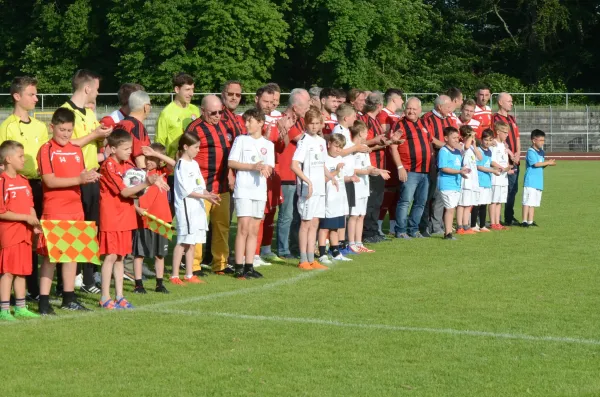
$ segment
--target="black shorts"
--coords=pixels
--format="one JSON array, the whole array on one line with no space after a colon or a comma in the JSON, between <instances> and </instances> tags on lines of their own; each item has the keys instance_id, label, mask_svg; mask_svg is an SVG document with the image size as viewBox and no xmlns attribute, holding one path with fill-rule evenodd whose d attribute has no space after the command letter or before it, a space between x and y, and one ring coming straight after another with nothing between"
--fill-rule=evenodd
<instances>
[{"instance_id":1,"label":"black shorts","mask_svg":"<svg viewBox=\"0 0 600 397\"><path fill-rule=\"evenodd\" d=\"M80 186L81 190L81 198L84 214L84 219L87 221L95 221L98 226L99 220L99 209L100 187L99 182L94 183L86 184Z\"/></svg>"},{"instance_id":2,"label":"black shorts","mask_svg":"<svg viewBox=\"0 0 600 397\"><path fill-rule=\"evenodd\" d=\"M156 233L148 229L137 229L133 231L133 257L155 258L156 256L165 258L168 254L169 240L163 236Z\"/></svg>"},{"instance_id":3,"label":"black shorts","mask_svg":"<svg viewBox=\"0 0 600 397\"><path fill-rule=\"evenodd\" d=\"M355 197L355 187L354 182L345 182L346 195L347 195L348 202L349 208L355 207L356 206Z\"/></svg>"},{"instance_id":4,"label":"black shorts","mask_svg":"<svg viewBox=\"0 0 600 397\"><path fill-rule=\"evenodd\" d=\"M319 222L319 229L328 230L336 230L341 228L345 228L345 216L339 216L341 217L327 218L321 218Z\"/></svg>"},{"instance_id":5,"label":"black shorts","mask_svg":"<svg viewBox=\"0 0 600 397\"><path fill-rule=\"evenodd\" d=\"M41 218L43 211L43 194L42 183L40 179L30 179L29 181L32 191L35 212L39 220Z\"/></svg>"}]
</instances>

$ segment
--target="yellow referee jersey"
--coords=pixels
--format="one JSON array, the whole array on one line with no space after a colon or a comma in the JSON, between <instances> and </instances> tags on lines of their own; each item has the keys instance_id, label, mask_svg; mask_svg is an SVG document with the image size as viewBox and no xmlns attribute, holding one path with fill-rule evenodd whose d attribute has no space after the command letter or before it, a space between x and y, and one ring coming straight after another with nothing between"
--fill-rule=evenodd
<instances>
[{"instance_id":1,"label":"yellow referee jersey","mask_svg":"<svg viewBox=\"0 0 600 397\"><path fill-rule=\"evenodd\" d=\"M174 102L172 102L164 108L160 114L158 120L156 127L156 131L155 142L163 144L166 148L167 154L170 158L175 158L178 146L179 139L189 124L194 120L200 116L200 111L198 107L191 104L183 108L179 106Z\"/></svg>"},{"instance_id":2,"label":"yellow referee jersey","mask_svg":"<svg viewBox=\"0 0 600 397\"><path fill-rule=\"evenodd\" d=\"M100 124L97 119L95 112L88 108L79 108L70 100L61 106L62 107L72 110L75 114L75 124L72 139L76 139L81 138L89 134L97 128ZM100 168L97 158L98 154L98 141L94 140L81 148L84 158L85 165L88 170Z\"/></svg>"},{"instance_id":3,"label":"yellow referee jersey","mask_svg":"<svg viewBox=\"0 0 600 397\"><path fill-rule=\"evenodd\" d=\"M39 179L37 162L36 160L40 147L49 140L49 134L46 125L31 116L28 122L24 122L13 113L0 125L0 144L7 140L11 140L19 142L24 146L25 161L24 168L20 173L25 177L29 179Z\"/></svg>"}]
</instances>

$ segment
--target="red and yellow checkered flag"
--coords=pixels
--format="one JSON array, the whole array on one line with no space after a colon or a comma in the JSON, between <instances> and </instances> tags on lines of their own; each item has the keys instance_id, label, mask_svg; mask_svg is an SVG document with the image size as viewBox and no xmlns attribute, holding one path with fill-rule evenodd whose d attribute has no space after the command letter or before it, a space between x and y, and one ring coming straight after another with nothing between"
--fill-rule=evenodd
<instances>
[{"instance_id":1,"label":"red and yellow checkered flag","mask_svg":"<svg viewBox=\"0 0 600 397\"><path fill-rule=\"evenodd\" d=\"M147 218L148 229L158 234L163 236L169 240L171 240L173 235L173 228L172 224L166 222L149 213L147 211L142 214Z\"/></svg>"},{"instance_id":2,"label":"red and yellow checkered flag","mask_svg":"<svg viewBox=\"0 0 600 397\"><path fill-rule=\"evenodd\" d=\"M100 264L99 253L99 244L97 238L96 222L90 221L75 221L41 220L41 224L47 245L50 261L57 263L78 262Z\"/></svg>"}]
</instances>

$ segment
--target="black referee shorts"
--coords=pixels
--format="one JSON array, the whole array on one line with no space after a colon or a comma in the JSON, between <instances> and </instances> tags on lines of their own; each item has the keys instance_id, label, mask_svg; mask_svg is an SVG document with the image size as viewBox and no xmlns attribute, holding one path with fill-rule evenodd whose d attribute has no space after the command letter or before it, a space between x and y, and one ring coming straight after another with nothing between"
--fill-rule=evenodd
<instances>
[{"instance_id":1,"label":"black referee shorts","mask_svg":"<svg viewBox=\"0 0 600 397\"><path fill-rule=\"evenodd\" d=\"M33 196L34 206L37 218L40 219L42 215L43 211L43 196L42 181L39 179L29 179L29 183L31 187Z\"/></svg>"},{"instance_id":2,"label":"black referee shorts","mask_svg":"<svg viewBox=\"0 0 600 397\"><path fill-rule=\"evenodd\" d=\"M84 219L87 221L95 221L98 226L99 220L99 202L100 190L99 181L94 183L86 184L80 186L81 190L81 199L83 207L84 215Z\"/></svg>"}]
</instances>

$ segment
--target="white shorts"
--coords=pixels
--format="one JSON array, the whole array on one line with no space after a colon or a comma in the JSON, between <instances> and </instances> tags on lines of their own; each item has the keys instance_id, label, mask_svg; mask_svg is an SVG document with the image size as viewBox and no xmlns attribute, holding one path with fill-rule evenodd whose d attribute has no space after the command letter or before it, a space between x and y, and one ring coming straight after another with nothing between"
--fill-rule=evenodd
<instances>
[{"instance_id":1,"label":"white shorts","mask_svg":"<svg viewBox=\"0 0 600 397\"><path fill-rule=\"evenodd\" d=\"M524 190L522 204L524 206L536 207L540 207L542 195L542 191L531 187L524 187Z\"/></svg>"},{"instance_id":2,"label":"white shorts","mask_svg":"<svg viewBox=\"0 0 600 397\"><path fill-rule=\"evenodd\" d=\"M466 207L471 206L478 205L479 203L480 190L462 189L458 205Z\"/></svg>"},{"instance_id":3,"label":"white shorts","mask_svg":"<svg viewBox=\"0 0 600 397\"><path fill-rule=\"evenodd\" d=\"M440 191L444 207L445 208L447 209L456 208L458 205L461 193L459 192L461 191L446 190L444 191Z\"/></svg>"},{"instance_id":4,"label":"white shorts","mask_svg":"<svg viewBox=\"0 0 600 397\"><path fill-rule=\"evenodd\" d=\"M480 188L479 198L478 205L486 205L491 204L492 194L492 189L490 188Z\"/></svg>"},{"instance_id":5,"label":"white shorts","mask_svg":"<svg viewBox=\"0 0 600 397\"><path fill-rule=\"evenodd\" d=\"M302 196L298 197L298 210L302 221L303 220L311 220L315 218L324 218L325 214L326 196L312 196L308 199Z\"/></svg>"},{"instance_id":6,"label":"white shorts","mask_svg":"<svg viewBox=\"0 0 600 397\"><path fill-rule=\"evenodd\" d=\"M362 198L356 198L355 201L355 206L353 206L350 210L350 215L353 216L362 216L366 215L368 197L364 197Z\"/></svg>"},{"instance_id":7,"label":"white shorts","mask_svg":"<svg viewBox=\"0 0 600 397\"><path fill-rule=\"evenodd\" d=\"M264 217L266 204L266 200L255 200L247 198L235 198L235 210L238 217L249 217L261 219Z\"/></svg>"},{"instance_id":8,"label":"white shorts","mask_svg":"<svg viewBox=\"0 0 600 397\"><path fill-rule=\"evenodd\" d=\"M198 229L195 234L188 234L184 235L178 234L177 237L177 244L189 244L187 245L204 244L206 241L206 230L204 230Z\"/></svg>"},{"instance_id":9,"label":"white shorts","mask_svg":"<svg viewBox=\"0 0 600 397\"><path fill-rule=\"evenodd\" d=\"M502 203L502 204L507 202L508 186L493 185L492 188L492 194L491 203Z\"/></svg>"}]
</instances>

